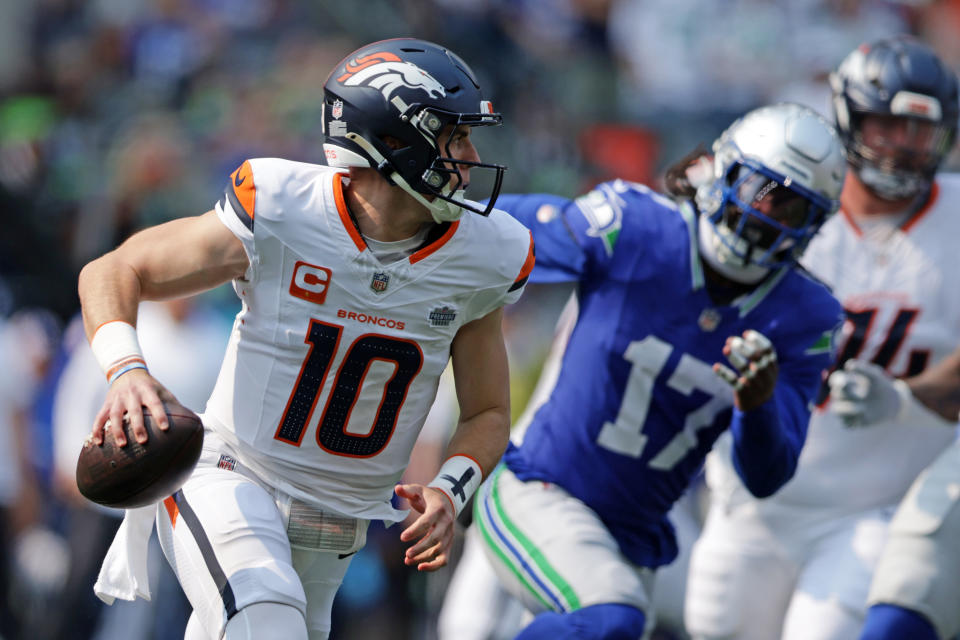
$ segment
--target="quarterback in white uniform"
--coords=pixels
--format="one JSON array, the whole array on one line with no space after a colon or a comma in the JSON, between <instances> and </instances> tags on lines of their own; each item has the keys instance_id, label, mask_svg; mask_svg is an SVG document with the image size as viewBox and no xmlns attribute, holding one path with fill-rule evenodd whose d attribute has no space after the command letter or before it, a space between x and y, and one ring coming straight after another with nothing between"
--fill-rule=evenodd
<instances>
[{"instance_id":1,"label":"quarterback in white uniform","mask_svg":"<svg viewBox=\"0 0 960 640\"><path fill-rule=\"evenodd\" d=\"M841 214L828 221L811 243L802 261L808 270L831 286L848 313L840 338L838 367L851 358L863 358L897 376L912 376L948 355L960 342L960 254L955 250L960 224L955 208L960 199L960 175L933 175L955 138L958 112L956 77L927 47L911 39L894 38L854 50L831 77L837 121L851 165L841 199ZM741 485L722 450L716 448L706 467L713 498L705 529L694 550L685 613L688 629L695 638L842 640L857 637L865 615L868 590L893 511L916 476L952 441L955 433L930 411L923 420L905 424L893 419L863 430L848 429L837 415L829 411L826 385L811 420L796 474L775 496L762 500L752 499Z\"/></svg>"},{"instance_id":2,"label":"quarterback in white uniform","mask_svg":"<svg viewBox=\"0 0 960 640\"><path fill-rule=\"evenodd\" d=\"M85 268L79 281L85 328L111 386L91 433L99 444L106 428L122 444L121 417L126 413L137 441L145 439L140 405L162 417L160 402L176 401L146 370L133 328L138 300L179 296L231 280L243 305L235 320L220 375L203 416L206 432L200 463L184 486L155 509L163 549L194 609L185 639L326 639L333 598L354 553L363 546L369 520L399 521L406 515L390 504L395 493L421 515L399 537L409 544L404 563L431 571L446 565L456 515L505 448L509 429L508 369L500 324L502 306L518 299L534 262L530 232L493 207L504 169L481 162L469 137L472 127L500 124L467 65L450 51L421 40L399 39L374 43L352 53L336 67L324 86L327 167L270 158L245 161L234 173L214 212L148 229ZM441 373L451 356L461 414L440 473L427 485L398 483L434 398ZM132 597L138 590L115 580L138 560L111 548L96 588L106 597ZM463 198L473 168L496 171L488 206ZM135 526L123 527L113 547L126 548Z\"/></svg>"}]
</instances>

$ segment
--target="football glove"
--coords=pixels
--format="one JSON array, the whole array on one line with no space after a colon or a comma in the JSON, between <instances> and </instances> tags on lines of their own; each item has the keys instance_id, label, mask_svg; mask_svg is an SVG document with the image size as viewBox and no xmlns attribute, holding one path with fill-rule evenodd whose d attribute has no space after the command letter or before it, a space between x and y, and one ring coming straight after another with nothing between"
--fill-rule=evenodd
<instances>
[{"instance_id":1,"label":"football glove","mask_svg":"<svg viewBox=\"0 0 960 640\"><path fill-rule=\"evenodd\" d=\"M843 369L835 371L830 375L828 382L830 389L830 410L839 416L848 427L864 427L887 421L898 420L911 399L910 388L903 382L888 375L883 368L866 361L851 359L846 362Z\"/></svg>"}]
</instances>

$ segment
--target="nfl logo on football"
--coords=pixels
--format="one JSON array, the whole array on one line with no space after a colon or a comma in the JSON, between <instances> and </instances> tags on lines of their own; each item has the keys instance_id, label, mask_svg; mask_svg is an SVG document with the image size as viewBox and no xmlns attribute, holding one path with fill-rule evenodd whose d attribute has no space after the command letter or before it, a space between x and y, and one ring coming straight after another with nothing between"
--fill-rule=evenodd
<instances>
[{"instance_id":1,"label":"nfl logo on football","mask_svg":"<svg viewBox=\"0 0 960 640\"><path fill-rule=\"evenodd\" d=\"M332 105L331 114L334 119L338 119L342 117L343 111L343 104L342 100L336 99Z\"/></svg>"},{"instance_id":2,"label":"nfl logo on football","mask_svg":"<svg viewBox=\"0 0 960 640\"><path fill-rule=\"evenodd\" d=\"M387 288L389 281L389 275L382 272L378 272L373 274L372 280L370 286L373 291L378 294L384 292Z\"/></svg>"}]
</instances>

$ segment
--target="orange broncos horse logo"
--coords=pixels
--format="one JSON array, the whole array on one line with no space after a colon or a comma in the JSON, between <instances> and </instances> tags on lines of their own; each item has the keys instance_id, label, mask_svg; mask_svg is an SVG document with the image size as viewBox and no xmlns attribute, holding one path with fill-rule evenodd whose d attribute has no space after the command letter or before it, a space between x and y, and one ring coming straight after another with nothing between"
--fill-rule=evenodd
<instances>
[{"instance_id":1,"label":"orange broncos horse logo","mask_svg":"<svg viewBox=\"0 0 960 640\"><path fill-rule=\"evenodd\" d=\"M379 90L388 101L393 92L402 87L422 90L432 98L445 97L446 93L443 86L427 72L411 62L405 61L391 52L377 52L351 60L345 66L345 73L338 77L337 81L347 86L369 86Z\"/></svg>"}]
</instances>

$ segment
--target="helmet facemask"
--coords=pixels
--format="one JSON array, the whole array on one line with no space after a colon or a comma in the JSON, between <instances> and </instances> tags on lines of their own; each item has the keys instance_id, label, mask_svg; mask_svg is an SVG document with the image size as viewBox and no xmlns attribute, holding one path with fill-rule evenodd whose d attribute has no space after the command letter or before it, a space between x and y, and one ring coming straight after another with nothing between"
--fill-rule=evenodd
<instances>
[{"instance_id":1,"label":"helmet facemask","mask_svg":"<svg viewBox=\"0 0 960 640\"><path fill-rule=\"evenodd\" d=\"M771 271L794 265L820 227L838 208L846 167L842 144L830 124L810 108L793 103L782 103L754 109L732 124L714 143L713 180L698 187L695 199L701 213L699 240L701 255L718 272L729 279L742 283L757 283Z\"/></svg>"},{"instance_id":2,"label":"helmet facemask","mask_svg":"<svg viewBox=\"0 0 960 640\"><path fill-rule=\"evenodd\" d=\"M850 125L850 140L847 146L850 161L860 179L870 190L883 199L895 201L914 197L926 190L932 182L938 168L953 143L956 129L930 120L864 113L851 114Z\"/></svg>"},{"instance_id":3,"label":"helmet facemask","mask_svg":"<svg viewBox=\"0 0 960 640\"><path fill-rule=\"evenodd\" d=\"M825 219L835 208L833 203L822 196L748 158L742 158L732 164L724 177L713 186L719 197L718 207L707 217L716 229L716 236L725 247L726 260L739 267L754 265L770 270L791 265L796 262L811 239Z\"/></svg>"},{"instance_id":4,"label":"helmet facemask","mask_svg":"<svg viewBox=\"0 0 960 640\"><path fill-rule=\"evenodd\" d=\"M410 117L410 122L423 136L435 151L434 157L427 168L411 186L416 198L428 208L438 223L458 219L464 209L486 216L492 210L501 189L505 166L455 158L450 146L458 127L499 126L502 121L501 116L492 112L471 114L453 113L428 107L422 109ZM475 205L465 199L466 184L460 171L461 166L482 169L489 169L495 172L493 185L485 208ZM432 196L433 200L424 202L414 193ZM449 132L441 149L440 138L448 127ZM483 108L489 108L489 102L483 102ZM395 177L384 174L387 178L395 181Z\"/></svg>"}]
</instances>

